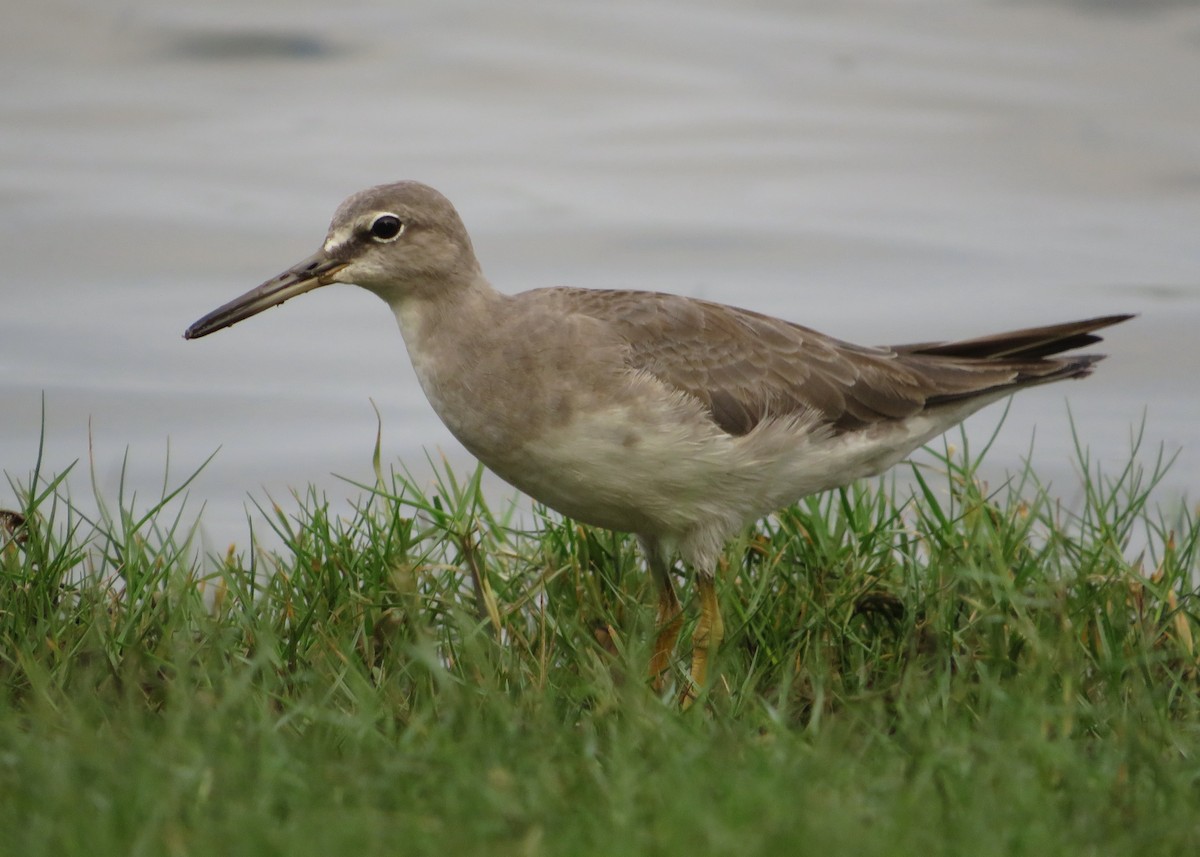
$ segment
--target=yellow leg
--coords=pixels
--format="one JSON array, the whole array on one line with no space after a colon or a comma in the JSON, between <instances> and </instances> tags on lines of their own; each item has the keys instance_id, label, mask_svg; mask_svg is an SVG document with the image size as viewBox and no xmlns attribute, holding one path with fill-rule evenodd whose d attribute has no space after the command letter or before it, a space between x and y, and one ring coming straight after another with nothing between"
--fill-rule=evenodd
<instances>
[{"instance_id":1,"label":"yellow leg","mask_svg":"<svg viewBox=\"0 0 1200 857\"><path fill-rule=\"evenodd\" d=\"M709 658L716 653L724 636L724 626L716 593L714 579L704 574L697 574L697 583L701 604L701 614L693 634L693 650L691 670L691 684L681 693L681 705L686 710L694 701L697 695L706 685Z\"/></svg>"},{"instance_id":2,"label":"yellow leg","mask_svg":"<svg viewBox=\"0 0 1200 857\"><path fill-rule=\"evenodd\" d=\"M649 669L649 675L653 689L657 692L661 692L666 684L670 665L670 659L682 626L682 609L669 576L664 575L658 579L659 589L659 599L656 624L658 631Z\"/></svg>"}]
</instances>

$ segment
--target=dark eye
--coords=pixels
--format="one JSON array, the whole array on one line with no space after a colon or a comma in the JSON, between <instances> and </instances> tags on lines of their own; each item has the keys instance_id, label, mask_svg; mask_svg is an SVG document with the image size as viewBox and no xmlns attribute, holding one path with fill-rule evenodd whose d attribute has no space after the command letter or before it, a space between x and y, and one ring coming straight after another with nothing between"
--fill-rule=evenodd
<instances>
[{"instance_id":1,"label":"dark eye","mask_svg":"<svg viewBox=\"0 0 1200 857\"><path fill-rule=\"evenodd\" d=\"M397 216L390 214L383 214L375 219L370 226L370 232L373 238L382 242L389 242L394 240L404 231L404 224Z\"/></svg>"}]
</instances>

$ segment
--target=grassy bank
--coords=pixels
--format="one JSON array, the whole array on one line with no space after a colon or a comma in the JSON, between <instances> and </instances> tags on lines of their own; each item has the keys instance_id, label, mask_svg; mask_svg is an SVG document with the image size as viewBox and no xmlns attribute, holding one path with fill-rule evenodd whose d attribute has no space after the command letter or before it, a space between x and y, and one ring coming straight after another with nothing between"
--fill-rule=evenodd
<instances>
[{"instance_id":1,"label":"grassy bank","mask_svg":"<svg viewBox=\"0 0 1200 857\"><path fill-rule=\"evenodd\" d=\"M809 500L766 522L729 549L721 589L728 634L709 693L686 714L652 694L643 680L653 633L653 596L631 540L545 516L517 530L482 503L477 477L422 491L397 475L382 476L350 517L335 520L313 494L265 513L286 546L270 556L248 547L198 559L187 521L121 506L89 521L62 499L63 483L41 472L17 486L24 507L0 523L0 853L17 855L288 854L946 854L1196 854L1200 848L1200 527L1187 509L1160 516L1147 502L1157 465L1103 476L1083 462L1083 503L1068 511L1026 471L1002 487L980 485L972 458L960 453L915 470L913 492L875 483Z\"/></svg>"}]
</instances>

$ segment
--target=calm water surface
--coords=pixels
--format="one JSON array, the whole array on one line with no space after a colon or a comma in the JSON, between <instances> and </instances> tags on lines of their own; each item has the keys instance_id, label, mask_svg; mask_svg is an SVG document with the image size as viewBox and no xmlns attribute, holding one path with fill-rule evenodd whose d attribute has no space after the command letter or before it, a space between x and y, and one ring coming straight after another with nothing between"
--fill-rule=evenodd
<instances>
[{"instance_id":1,"label":"calm water surface","mask_svg":"<svg viewBox=\"0 0 1200 857\"><path fill-rule=\"evenodd\" d=\"M274 0L102 4L59 0L9 9L0 40L0 212L0 469L24 481L34 465L45 401L45 467L52 472L81 461L69 484L82 506L90 502L89 459L101 491L113 497L122 468L141 502L159 492L168 455L173 478L220 450L189 491L211 547L247 543L247 498L288 500L290 488L318 484L340 508L359 491L333 474L367 482L379 404L385 455L427 480L426 450L466 469L470 461L422 399L391 315L373 296L349 287L328 288L205 340L185 344L180 334L192 320L314 250L339 200L361 186L414 177L439 187L458 204L488 275L503 291L561 284L677 291L778 314L848 339L876 343L976 335L1013 327L1121 311L1142 315L1108 335L1109 359L1086 384L1060 384L1018 396L988 465L992 480L1019 464L1035 433L1034 462L1068 499L1075 494L1067 404L1095 460L1118 469L1144 416L1147 444L1180 453L1159 500L1172 503L1200 477L1200 344L1200 8L1186 3L840 2L465 3ZM982 441L996 425L998 407L972 419L969 433Z\"/></svg>"}]
</instances>

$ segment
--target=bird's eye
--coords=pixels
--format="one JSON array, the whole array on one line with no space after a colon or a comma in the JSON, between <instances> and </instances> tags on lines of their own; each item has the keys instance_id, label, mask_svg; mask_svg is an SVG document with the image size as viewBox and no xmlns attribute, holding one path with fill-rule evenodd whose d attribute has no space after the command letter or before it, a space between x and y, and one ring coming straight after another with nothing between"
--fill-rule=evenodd
<instances>
[{"instance_id":1,"label":"bird's eye","mask_svg":"<svg viewBox=\"0 0 1200 857\"><path fill-rule=\"evenodd\" d=\"M378 242L391 242L398 238L404 231L404 223L396 216L392 214L383 214L376 218L370 226L370 234Z\"/></svg>"}]
</instances>

